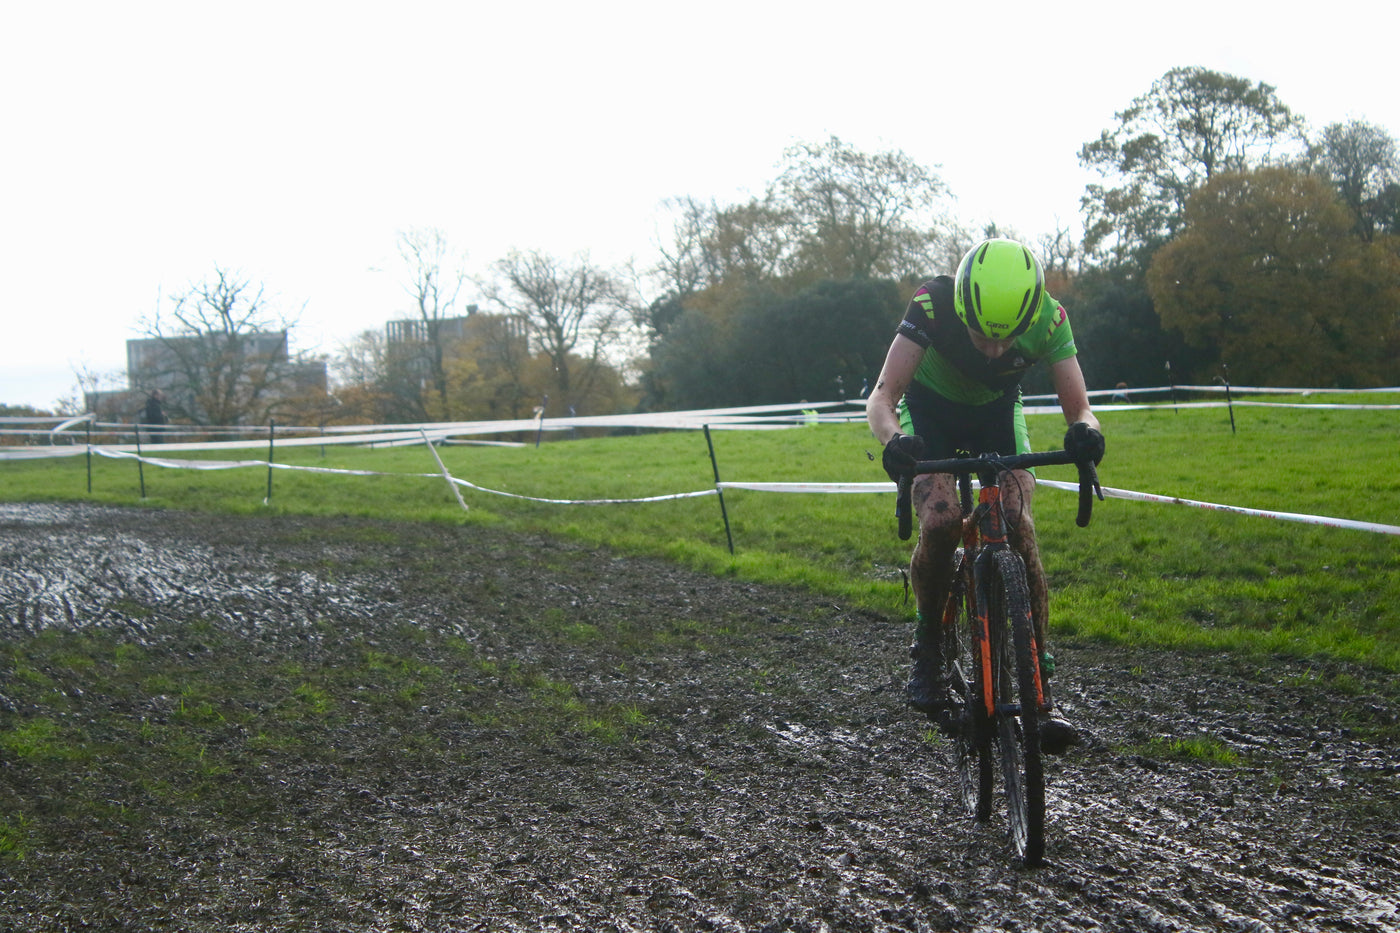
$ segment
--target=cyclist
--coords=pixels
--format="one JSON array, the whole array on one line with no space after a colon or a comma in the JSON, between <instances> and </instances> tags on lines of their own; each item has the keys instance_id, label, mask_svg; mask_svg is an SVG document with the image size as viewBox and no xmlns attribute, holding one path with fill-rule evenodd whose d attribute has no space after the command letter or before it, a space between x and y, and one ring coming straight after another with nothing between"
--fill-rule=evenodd
<instances>
[{"instance_id":1,"label":"cyclist","mask_svg":"<svg viewBox=\"0 0 1400 933\"><path fill-rule=\"evenodd\" d=\"M949 458L964 453L1023 453L1031 450L1019 392L1021 378L1037 361L1046 361L1068 428L1063 444L1074 456L1101 460L1105 442L1089 402L1069 321L1063 307L1045 291L1043 269L1024 244L996 237L979 243L962 258L954 277L939 276L918 288L891 344L879 378L867 402L867 421L876 439L884 444L883 465L893 479L916 460ZM920 532L910 563L917 614L907 698L913 706L936 719L949 705L938 638L934 637L951 585L951 557L960 540L961 512L953 477L929 473L914 478L912 497ZM1045 651L1048 616L1048 589L1036 542L1031 507L1034 479L1028 471L1015 471L1001 479L1010 543L1024 560L1044 673L1053 672L1053 660ZM1060 716L1045 712L1041 722L1042 750L1054 754L1079 741L1076 729Z\"/></svg>"}]
</instances>

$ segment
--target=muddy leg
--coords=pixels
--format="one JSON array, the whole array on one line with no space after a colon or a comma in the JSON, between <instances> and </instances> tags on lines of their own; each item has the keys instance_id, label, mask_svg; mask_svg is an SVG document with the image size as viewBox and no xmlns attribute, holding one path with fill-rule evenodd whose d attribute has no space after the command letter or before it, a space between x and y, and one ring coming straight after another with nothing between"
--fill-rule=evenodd
<instances>
[{"instance_id":1,"label":"muddy leg","mask_svg":"<svg viewBox=\"0 0 1400 933\"><path fill-rule=\"evenodd\" d=\"M946 702L946 687L943 683L941 647L943 642L942 635L938 630L951 586L951 560L958 543L961 526L961 509L957 502L953 482L946 476L927 475L916 478L911 497L919 520L920 534L910 564L911 583L915 593L917 617L914 641L911 647L912 671L906 690L910 703L925 712L934 713Z\"/></svg>"}]
</instances>

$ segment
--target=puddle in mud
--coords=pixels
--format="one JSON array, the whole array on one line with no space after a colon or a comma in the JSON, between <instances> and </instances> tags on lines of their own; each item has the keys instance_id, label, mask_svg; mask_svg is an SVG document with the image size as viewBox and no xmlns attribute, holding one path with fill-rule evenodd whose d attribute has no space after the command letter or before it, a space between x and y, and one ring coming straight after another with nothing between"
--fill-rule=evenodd
<instances>
[{"instance_id":1,"label":"puddle in mud","mask_svg":"<svg viewBox=\"0 0 1400 933\"><path fill-rule=\"evenodd\" d=\"M102 627L138 634L149 630L153 619L195 617L253 634L270 629L303 629L314 624L319 614L365 618L383 607L357 590L355 581L330 583L309 569L274 569L278 556L239 545L215 547L195 541L172 542L157 530L154 538L141 530L111 519L112 511L95 507L0 503L0 528L24 529L28 534L0 533L0 608L9 627L32 634L47 628Z\"/></svg>"}]
</instances>

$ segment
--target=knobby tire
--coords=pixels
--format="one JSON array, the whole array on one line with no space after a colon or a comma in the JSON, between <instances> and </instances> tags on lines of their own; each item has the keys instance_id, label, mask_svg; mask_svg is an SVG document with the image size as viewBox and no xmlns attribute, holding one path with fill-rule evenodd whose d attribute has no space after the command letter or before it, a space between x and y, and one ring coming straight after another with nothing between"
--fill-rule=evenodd
<instances>
[{"instance_id":1,"label":"knobby tire","mask_svg":"<svg viewBox=\"0 0 1400 933\"><path fill-rule=\"evenodd\" d=\"M996 729L1007 802L1009 830L1015 852L1029 868L1041 864L1044 852L1045 791L1039 737L1039 692L1037 688L1032 617L1024 567L1020 557L1008 549L996 552L995 578L986 585L993 654L993 675L996 687Z\"/></svg>"},{"instance_id":2,"label":"knobby tire","mask_svg":"<svg viewBox=\"0 0 1400 933\"><path fill-rule=\"evenodd\" d=\"M954 755L958 776L960 798L969 815L979 822L988 820L992 810L994 783L991 724L986 714L980 687L980 654L975 647L972 623L976 621L968 613L971 576L971 565L964 562L964 551L959 548L954 557L951 589L941 628L945 682L951 690Z\"/></svg>"}]
</instances>

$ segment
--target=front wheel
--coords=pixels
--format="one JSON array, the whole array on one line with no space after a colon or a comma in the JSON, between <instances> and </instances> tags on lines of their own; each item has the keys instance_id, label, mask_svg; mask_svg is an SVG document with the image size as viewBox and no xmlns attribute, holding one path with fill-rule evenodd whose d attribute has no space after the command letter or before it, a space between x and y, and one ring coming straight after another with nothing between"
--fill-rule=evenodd
<instances>
[{"instance_id":1,"label":"front wheel","mask_svg":"<svg viewBox=\"0 0 1400 933\"><path fill-rule=\"evenodd\" d=\"M954 754L958 777L960 798L969 815L978 821L988 820L992 809L994 774L992 750L992 730L982 697L980 670L983 647L975 636L972 624L976 617L971 608L971 563L964 561L964 551L959 548L954 557L952 584L941 627L945 680L951 695Z\"/></svg>"},{"instance_id":2,"label":"front wheel","mask_svg":"<svg viewBox=\"0 0 1400 933\"><path fill-rule=\"evenodd\" d=\"M1045 801L1038 718L1040 695L1034 655L1033 625L1023 562L1016 553L1006 550L997 553L995 579L986 581L983 588L991 641L993 676L996 693L996 731L1007 800L1009 831L1015 851L1029 868L1043 862Z\"/></svg>"}]
</instances>

